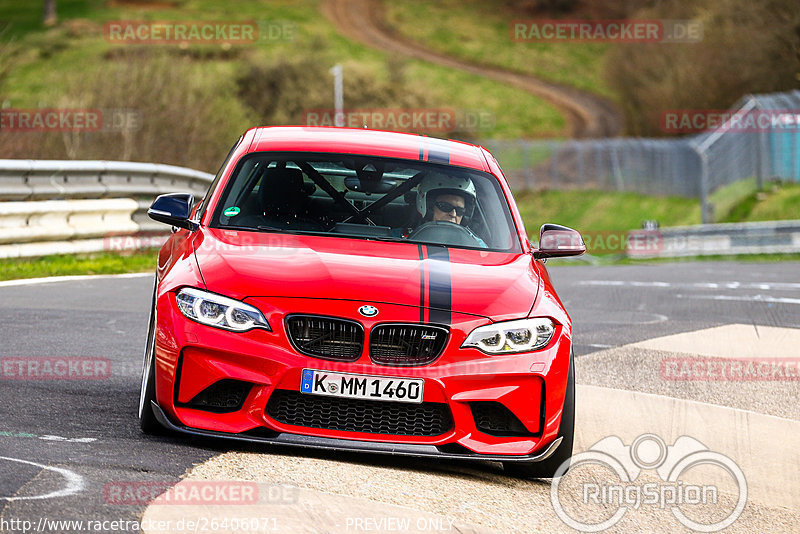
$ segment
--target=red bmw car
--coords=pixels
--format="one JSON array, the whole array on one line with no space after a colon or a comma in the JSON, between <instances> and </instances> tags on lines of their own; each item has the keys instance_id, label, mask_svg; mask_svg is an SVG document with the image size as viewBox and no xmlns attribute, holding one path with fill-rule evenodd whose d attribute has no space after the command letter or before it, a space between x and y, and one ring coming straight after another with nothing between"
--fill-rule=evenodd
<instances>
[{"instance_id":1,"label":"red bmw car","mask_svg":"<svg viewBox=\"0 0 800 534\"><path fill-rule=\"evenodd\" d=\"M190 194L161 195L150 207L149 217L174 226L172 235L160 251L144 363L139 412L141 428L149 434L165 429L183 433L286 445L415 456L502 461L508 471L531 477L552 477L571 457L575 406L571 322L550 281L543 258L581 254L586 250L578 232L556 225L543 225L538 248L531 246L508 185L495 159L483 147L408 134L344 128L266 127L248 130L231 150L204 198L196 204Z\"/></svg>"}]
</instances>

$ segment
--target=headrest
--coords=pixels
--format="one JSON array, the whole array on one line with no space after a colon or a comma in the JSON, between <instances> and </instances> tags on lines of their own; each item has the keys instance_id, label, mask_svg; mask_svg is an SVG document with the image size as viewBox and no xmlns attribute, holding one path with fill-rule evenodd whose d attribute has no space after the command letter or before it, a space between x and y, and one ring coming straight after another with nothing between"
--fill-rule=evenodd
<instances>
[{"instance_id":1,"label":"headrest","mask_svg":"<svg viewBox=\"0 0 800 534\"><path fill-rule=\"evenodd\" d=\"M293 215L301 206L303 201L309 193L303 182L303 175L301 169L291 168L269 168L264 171L259 189L259 198L263 211L270 215Z\"/></svg>"}]
</instances>

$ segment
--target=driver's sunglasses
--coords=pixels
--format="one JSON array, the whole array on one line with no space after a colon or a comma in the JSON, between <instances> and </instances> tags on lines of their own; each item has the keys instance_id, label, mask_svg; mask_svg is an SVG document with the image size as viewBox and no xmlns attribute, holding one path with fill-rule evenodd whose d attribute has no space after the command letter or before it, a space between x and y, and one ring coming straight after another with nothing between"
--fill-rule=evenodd
<instances>
[{"instance_id":1,"label":"driver's sunglasses","mask_svg":"<svg viewBox=\"0 0 800 534\"><path fill-rule=\"evenodd\" d=\"M465 207L460 206L456 206L448 202L442 201L437 201L434 205L441 211L448 214L455 210L457 216L462 217L465 212Z\"/></svg>"}]
</instances>

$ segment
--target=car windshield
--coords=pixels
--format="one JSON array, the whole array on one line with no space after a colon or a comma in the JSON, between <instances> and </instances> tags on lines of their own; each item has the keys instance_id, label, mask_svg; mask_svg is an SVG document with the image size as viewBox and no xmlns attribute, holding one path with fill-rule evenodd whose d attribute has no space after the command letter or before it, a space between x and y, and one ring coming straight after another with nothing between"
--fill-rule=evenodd
<instances>
[{"instance_id":1,"label":"car windshield","mask_svg":"<svg viewBox=\"0 0 800 534\"><path fill-rule=\"evenodd\" d=\"M482 249L511 252L520 250L519 242L505 197L496 178L486 173L460 167L423 162L365 156L297 153L286 154L258 153L243 158L228 181L211 221L211 227L270 232L303 233L367 239L435 244L452 247Z\"/></svg>"}]
</instances>

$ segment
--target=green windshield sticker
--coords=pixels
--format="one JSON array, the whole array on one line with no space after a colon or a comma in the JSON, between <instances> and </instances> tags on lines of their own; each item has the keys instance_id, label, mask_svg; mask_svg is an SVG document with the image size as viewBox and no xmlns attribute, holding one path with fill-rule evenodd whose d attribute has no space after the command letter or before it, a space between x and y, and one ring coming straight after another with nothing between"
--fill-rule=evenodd
<instances>
[{"instance_id":1,"label":"green windshield sticker","mask_svg":"<svg viewBox=\"0 0 800 534\"><path fill-rule=\"evenodd\" d=\"M230 207L226 209L225 210L223 214L228 217L233 217L239 214L240 212L240 208L238 207Z\"/></svg>"}]
</instances>

